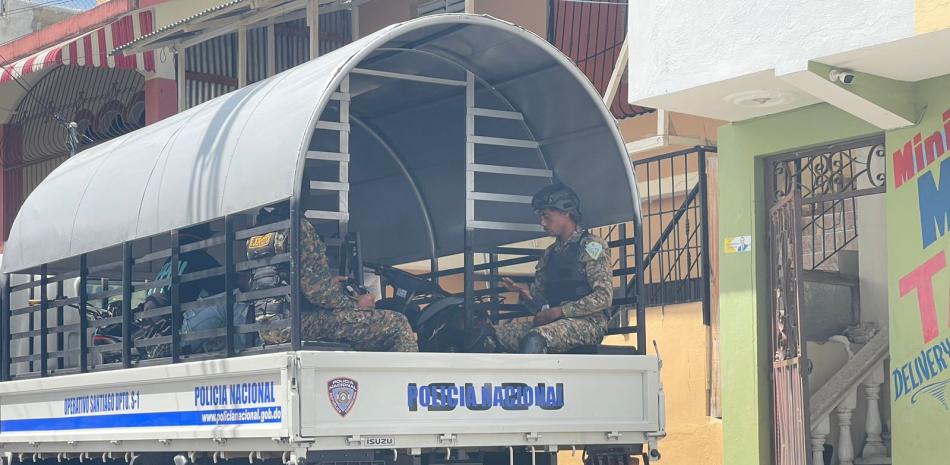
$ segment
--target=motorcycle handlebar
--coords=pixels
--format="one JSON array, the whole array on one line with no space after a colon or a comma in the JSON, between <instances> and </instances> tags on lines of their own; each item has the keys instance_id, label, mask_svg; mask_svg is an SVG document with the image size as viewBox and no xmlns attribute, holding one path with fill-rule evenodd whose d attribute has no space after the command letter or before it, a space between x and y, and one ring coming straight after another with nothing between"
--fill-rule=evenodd
<instances>
[{"instance_id":1,"label":"motorcycle handlebar","mask_svg":"<svg viewBox=\"0 0 950 465\"><path fill-rule=\"evenodd\" d=\"M420 290L426 293L444 295L448 294L437 282L433 282L421 277L392 266L373 262L364 262L364 267L368 268L378 275L384 276L393 281L402 278L403 282L407 280L414 281Z\"/></svg>"}]
</instances>

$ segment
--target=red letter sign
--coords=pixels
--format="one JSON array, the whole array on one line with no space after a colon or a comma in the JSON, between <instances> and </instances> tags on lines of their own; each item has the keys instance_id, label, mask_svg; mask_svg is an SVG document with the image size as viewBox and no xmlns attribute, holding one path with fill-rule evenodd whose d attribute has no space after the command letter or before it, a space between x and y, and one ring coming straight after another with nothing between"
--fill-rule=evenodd
<instances>
[{"instance_id":1,"label":"red letter sign","mask_svg":"<svg viewBox=\"0 0 950 465\"><path fill-rule=\"evenodd\" d=\"M922 265L902 278L899 283L900 291L902 297L916 289L923 333L924 342L928 343L939 335L933 291L932 277L946 266L945 254L942 250L939 254L930 259Z\"/></svg>"}]
</instances>

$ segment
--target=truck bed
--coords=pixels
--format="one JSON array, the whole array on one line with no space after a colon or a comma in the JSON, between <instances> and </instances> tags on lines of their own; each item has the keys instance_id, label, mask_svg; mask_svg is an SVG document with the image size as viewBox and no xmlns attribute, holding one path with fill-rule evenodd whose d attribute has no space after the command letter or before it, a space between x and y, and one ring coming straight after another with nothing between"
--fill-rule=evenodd
<instances>
[{"instance_id":1,"label":"truck bed","mask_svg":"<svg viewBox=\"0 0 950 465\"><path fill-rule=\"evenodd\" d=\"M6 382L0 384L0 452L50 454L245 451L294 453L305 457L306 452L369 449L407 450L534 446L550 451L571 446L645 444L662 435L663 417L657 358L649 356L391 353L299 351Z\"/></svg>"}]
</instances>

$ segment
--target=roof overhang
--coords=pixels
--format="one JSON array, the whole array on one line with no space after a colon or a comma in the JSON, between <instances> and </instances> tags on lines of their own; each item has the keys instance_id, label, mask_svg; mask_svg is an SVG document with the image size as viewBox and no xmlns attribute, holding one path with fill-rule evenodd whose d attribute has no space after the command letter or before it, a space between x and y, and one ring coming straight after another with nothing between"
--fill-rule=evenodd
<instances>
[{"instance_id":1,"label":"roof overhang","mask_svg":"<svg viewBox=\"0 0 950 465\"><path fill-rule=\"evenodd\" d=\"M945 45L950 39L950 29L925 34L827 56L817 57L792 69L768 69L704 85L637 100L631 103L734 122L776 114L822 102L829 103L883 129L890 129L909 125L914 120L913 109L894 100L894 96L906 97L904 101L913 104L913 97L908 89L908 83L950 74L950 49ZM882 90L867 92L867 86L855 84L850 86L830 79L830 70L845 70L854 73L862 83L873 79L875 88L886 87Z\"/></svg>"}]
</instances>

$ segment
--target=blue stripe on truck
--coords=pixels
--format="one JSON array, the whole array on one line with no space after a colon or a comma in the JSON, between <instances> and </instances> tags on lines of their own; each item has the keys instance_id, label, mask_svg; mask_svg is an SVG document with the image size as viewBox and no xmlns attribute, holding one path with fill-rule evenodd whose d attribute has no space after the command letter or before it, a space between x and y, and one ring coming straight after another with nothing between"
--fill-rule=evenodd
<instances>
[{"instance_id":1,"label":"blue stripe on truck","mask_svg":"<svg viewBox=\"0 0 950 465\"><path fill-rule=\"evenodd\" d=\"M38 431L49 431L130 427L198 426L280 423L282 419L281 407L271 407L186 411L157 412L75 416L67 417L0 420L0 433Z\"/></svg>"}]
</instances>

